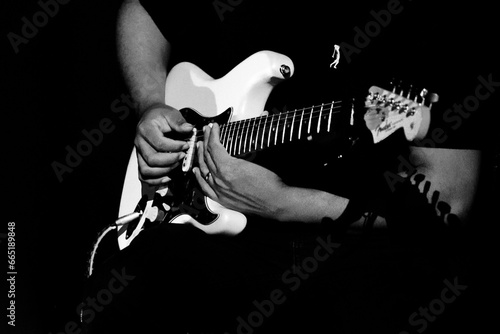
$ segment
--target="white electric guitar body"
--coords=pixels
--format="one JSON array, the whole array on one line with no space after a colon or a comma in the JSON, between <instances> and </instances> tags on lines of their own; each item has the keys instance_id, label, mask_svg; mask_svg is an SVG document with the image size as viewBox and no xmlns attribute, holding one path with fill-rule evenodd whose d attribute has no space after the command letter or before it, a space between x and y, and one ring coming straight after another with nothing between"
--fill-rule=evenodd
<instances>
[{"instance_id":1,"label":"white electric guitar body","mask_svg":"<svg viewBox=\"0 0 500 334\"><path fill-rule=\"evenodd\" d=\"M212 122L220 124L220 140L230 155L239 156L298 140L309 139L318 134L333 132L335 123L345 119L346 111L349 122L344 127L352 125L353 103L331 102L277 114L261 116L268 98L274 86L294 74L294 65L289 57L270 51L260 51L250 56L221 78L214 79L192 63L181 63L173 67L166 80L165 103L179 110L187 121L195 126L192 137L187 139L190 145L183 163L169 174L171 180L164 187L151 190L139 181L137 157L134 147L127 169L119 210L119 219L102 233L95 244L90 260L89 274L91 274L95 255L100 242L109 231L117 230L119 250L124 250L143 230L161 223L190 224L209 234L237 235L246 227L247 220L244 214L228 209L204 195L199 188L192 172L197 139L202 140L202 127ZM377 143L403 127L407 140L422 139L427 133L430 117L425 90L413 99L376 87L371 87L365 103L366 110L365 121L373 136L373 141Z\"/></svg>"},{"instance_id":2,"label":"white electric guitar body","mask_svg":"<svg viewBox=\"0 0 500 334\"><path fill-rule=\"evenodd\" d=\"M257 117L261 115L269 95L276 84L292 76L294 69L291 59L283 55L270 51L262 51L252 55L233 69L222 78L215 80L195 65L190 63L181 63L173 67L166 80L165 103L181 111L187 108L208 119L198 124L194 124L193 119L186 119L193 123L201 134L201 129L207 122L216 121L220 123L235 122ZM194 198L195 202L191 205L186 205L170 218L170 223L191 224L210 234L226 234L233 235L242 231L246 225L246 217L241 213L227 209L209 198L196 193ZM142 192L142 185L138 177L138 168L136 152L134 147L128 166L119 209L119 218L136 211L137 203L141 200ZM126 248L142 229L147 219L154 221L157 217L157 210L152 207L153 201L149 200L135 229L130 234L129 223L118 227L118 241L120 249ZM205 205L211 214L201 222L193 218L193 212L203 208ZM186 174L190 173L192 161L190 157L194 152L194 144L193 149L189 151L182 166ZM170 191L168 183L165 188L158 190L158 194L166 196ZM171 212L172 207L162 208ZM214 118L221 115L220 119Z\"/></svg>"}]
</instances>

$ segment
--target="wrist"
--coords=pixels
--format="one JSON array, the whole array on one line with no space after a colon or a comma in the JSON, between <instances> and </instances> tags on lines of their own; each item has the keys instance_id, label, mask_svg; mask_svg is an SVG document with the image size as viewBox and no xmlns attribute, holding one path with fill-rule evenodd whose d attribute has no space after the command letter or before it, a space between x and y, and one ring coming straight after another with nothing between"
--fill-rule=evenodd
<instances>
[{"instance_id":1,"label":"wrist","mask_svg":"<svg viewBox=\"0 0 500 334\"><path fill-rule=\"evenodd\" d=\"M309 223L320 223L325 217L329 217L334 221L344 213L349 201L348 199L318 190L304 188L290 187L285 185L280 189L281 193L276 198L276 215L274 218L280 221L293 221Z\"/></svg>"},{"instance_id":2,"label":"wrist","mask_svg":"<svg viewBox=\"0 0 500 334\"><path fill-rule=\"evenodd\" d=\"M138 103L137 111L139 116L141 116L150 110L158 108L169 109L169 106L163 102L157 101L145 101L147 102Z\"/></svg>"}]
</instances>

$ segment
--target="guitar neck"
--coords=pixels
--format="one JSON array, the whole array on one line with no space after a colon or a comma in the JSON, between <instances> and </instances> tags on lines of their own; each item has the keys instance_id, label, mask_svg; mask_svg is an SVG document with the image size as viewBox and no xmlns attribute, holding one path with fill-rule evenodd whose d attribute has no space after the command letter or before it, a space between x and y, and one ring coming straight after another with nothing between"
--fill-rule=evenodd
<instances>
[{"instance_id":1,"label":"guitar neck","mask_svg":"<svg viewBox=\"0 0 500 334\"><path fill-rule=\"evenodd\" d=\"M297 109L292 111L269 115L227 123L221 126L220 137L220 141L229 153L234 156L242 155L269 148L278 145L292 142L304 139L310 139L314 135L332 132L334 128L334 123L340 112L342 102L332 102L307 108Z\"/></svg>"}]
</instances>

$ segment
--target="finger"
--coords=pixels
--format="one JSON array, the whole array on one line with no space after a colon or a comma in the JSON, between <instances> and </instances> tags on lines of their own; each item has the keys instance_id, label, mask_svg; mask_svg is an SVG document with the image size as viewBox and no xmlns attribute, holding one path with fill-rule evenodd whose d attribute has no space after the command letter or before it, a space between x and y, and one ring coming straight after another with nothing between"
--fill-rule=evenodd
<instances>
[{"instance_id":1,"label":"finger","mask_svg":"<svg viewBox=\"0 0 500 334\"><path fill-rule=\"evenodd\" d=\"M218 169L211 155L209 145L208 143L210 134L212 127L213 126L207 126L205 127L204 136L204 144L203 142L204 151L203 149L205 163L206 163L210 171L217 173Z\"/></svg>"},{"instance_id":2,"label":"finger","mask_svg":"<svg viewBox=\"0 0 500 334\"><path fill-rule=\"evenodd\" d=\"M137 159L138 163L140 179L146 182L156 179L161 179L168 176L166 175L169 173L180 164L180 161L167 167L151 167L144 161L143 157L139 154Z\"/></svg>"},{"instance_id":3,"label":"finger","mask_svg":"<svg viewBox=\"0 0 500 334\"><path fill-rule=\"evenodd\" d=\"M141 155L146 163L151 167L167 167L181 160L185 157L186 153L182 152L159 152L150 146L149 143L141 138L138 138L136 141L137 152Z\"/></svg>"},{"instance_id":4,"label":"finger","mask_svg":"<svg viewBox=\"0 0 500 334\"><path fill-rule=\"evenodd\" d=\"M167 177L160 178L156 179L144 179L141 177L139 177L140 181L141 181L151 186L162 186L168 184L168 183L171 179Z\"/></svg>"},{"instance_id":5,"label":"finger","mask_svg":"<svg viewBox=\"0 0 500 334\"><path fill-rule=\"evenodd\" d=\"M227 160L230 156L224 147L220 142L219 138L220 134L220 128L217 123L213 123L213 126L209 130L207 135L208 137L206 142L208 142L207 149L211 160L210 161L214 164L213 168L218 171L220 164L225 164Z\"/></svg>"},{"instance_id":6,"label":"finger","mask_svg":"<svg viewBox=\"0 0 500 334\"><path fill-rule=\"evenodd\" d=\"M165 136L163 131L157 126L144 126L138 128L138 138L148 143L154 149L159 152L179 152L188 148L187 142L182 140L176 140L169 138Z\"/></svg>"},{"instance_id":7,"label":"finger","mask_svg":"<svg viewBox=\"0 0 500 334\"><path fill-rule=\"evenodd\" d=\"M168 109L167 109L165 114L165 118L168 124L171 129L177 132L183 133L192 131L193 127L193 125L187 122L180 112L176 109L172 108L168 106L170 108Z\"/></svg>"},{"instance_id":8,"label":"finger","mask_svg":"<svg viewBox=\"0 0 500 334\"><path fill-rule=\"evenodd\" d=\"M139 172L139 180L149 185L154 186L164 185L171 181L171 180L168 176L164 176L157 178L144 178Z\"/></svg>"},{"instance_id":9,"label":"finger","mask_svg":"<svg viewBox=\"0 0 500 334\"><path fill-rule=\"evenodd\" d=\"M202 143L201 141L197 143L197 152L199 168L200 168L202 175L207 176L210 171L210 170L205 161L204 154L204 148L203 141Z\"/></svg>"},{"instance_id":10,"label":"finger","mask_svg":"<svg viewBox=\"0 0 500 334\"><path fill-rule=\"evenodd\" d=\"M195 177L199 184L201 189L207 197L211 198L212 200L217 201L218 197L215 191L214 190L204 178L199 168L195 167L194 169L193 167L193 172L195 175Z\"/></svg>"}]
</instances>

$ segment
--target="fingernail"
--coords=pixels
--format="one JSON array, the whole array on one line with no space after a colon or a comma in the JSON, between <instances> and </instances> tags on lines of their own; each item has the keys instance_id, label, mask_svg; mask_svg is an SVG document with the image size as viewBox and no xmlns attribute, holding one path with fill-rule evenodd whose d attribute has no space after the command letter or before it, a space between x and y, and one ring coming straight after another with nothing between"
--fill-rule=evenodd
<instances>
[{"instance_id":1,"label":"fingernail","mask_svg":"<svg viewBox=\"0 0 500 334\"><path fill-rule=\"evenodd\" d=\"M160 182L163 183L167 183L172 180L168 177L163 177L165 178L162 178Z\"/></svg>"},{"instance_id":2,"label":"fingernail","mask_svg":"<svg viewBox=\"0 0 500 334\"><path fill-rule=\"evenodd\" d=\"M182 125L183 129L184 129L188 131L189 131L193 129L193 125L189 123L185 123Z\"/></svg>"}]
</instances>

